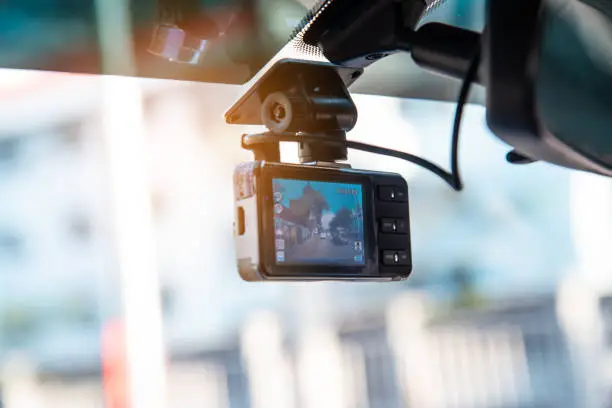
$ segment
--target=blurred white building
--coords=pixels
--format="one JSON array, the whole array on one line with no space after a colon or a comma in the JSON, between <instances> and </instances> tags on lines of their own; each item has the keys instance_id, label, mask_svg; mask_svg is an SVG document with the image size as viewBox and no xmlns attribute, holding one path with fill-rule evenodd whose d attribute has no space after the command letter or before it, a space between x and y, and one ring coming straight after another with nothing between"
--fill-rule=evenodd
<instances>
[{"instance_id":1,"label":"blurred white building","mask_svg":"<svg viewBox=\"0 0 612 408\"><path fill-rule=\"evenodd\" d=\"M102 133L101 112L104 82L99 78L32 73L30 80L0 95L0 273L1 290L0 312L13 316L20 330L42 331L40 336L23 336L40 340L40 345L19 343L17 347L40 351L39 359L55 364L67 357L54 355L55 351L84 354L73 358L96 359L99 352L99 323L119 312L118 286L110 201L108 160ZM224 275L216 271L234 271L231 233L231 184L219 179L218 172L230 172L235 160L206 144L217 139L203 140L201 129L205 124L193 109L204 108L193 94L185 94L183 85L141 81L145 94L154 95L161 88L170 88L165 122L161 123L150 115L149 132L151 150L141 153L150 158L152 173L150 191L155 213L163 291L168 320L170 341L208 338L225 328L217 327L227 316L203 311L219 293L217 289ZM215 191L219 192L217 200L192 200ZM225 290L231 290L231 278L239 279L230 272ZM232 87L225 92L228 102L234 96ZM222 256L217 256L220 247L228 251ZM208 230L222 234L202 234ZM89 324L89 336L83 328ZM3 327L0 335L10 332ZM160 108L154 102L152 109ZM206 301L198 306L199 299Z\"/></svg>"},{"instance_id":2,"label":"blurred white building","mask_svg":"<svg viewBox=\"0 0 612 408\"><path fill-rule=\"evenodd\" d=\"M89 364L96 359L99 341L98 317L101 311L98 300L103 293L102 278L112 263L106 206L107 195L99 139L96 127L96 108L99 104L97 83L78 77L68 82L64 76L32 74L30 80L0 93L0 297L2 352L25 349L32 353L41 364L61 365L67 349L73 353L70 365Z\"/></svg>"},{"instance_id":3,"label":"blurred white building","mask_svg":"<svg viewBox=\"0 0 612 408\"><path fill-rule=\"evenodd\" d=\"M332 285L305 289L299 285L259 285L242 282L235 271L231 222L233 215L231 175L235 164L251 157L239 148L239 136L245 129L225 126L222 114L239 89L221 85L141 81L147 150L141 153L151 165L150 186L168 358L169 405L238 408L266 404L266 392L247 377L277 369L258 358L257 338L247 343L244 327L267 338L272 334L251 320L251 313L262 309L274 310L278 318L274 341L265 349L291 378L283 380L297 395L288 392L280 406L319 407L324 395L311 392L323 382L333 391L333 400L350 408L421 406L430 407L508 407L571 406L581 394L575 378L577 372L588 372L590 357L580 357L581 367L575 356L592 349L570 339L564 321L555 313L560 302L552 294L559 279L573 263L567 179L551 167L535 167L532 173L500 165L506 148L490 139L482 124L482 111L475 107L466 119L463 148L466 191L458 196L429 174L397 161L376 160L376 169L391 168L407 176L412 187L413 238L416 266L413 280L406 285ZM0 96L0 360L12 359L16 352L28 356L47 396L73 392L101 402L100 373L100 335L106 321L120 316L116 244L113 231L107 153L102 133L103 81L90 77L37 74ZM452 115L452 105L358 96L361 119L352 136L360 140L418 152L444 164L447 141L435 139L451 133L444 117ZM431 320L429 307L413 303L398 316L389 302L416 282L432 285L437 298L453 296L455 289L447 274L457 266L474 272L479 289L490 290L492 302L522 292L540 292L515 304ZM352 154L355 167L369 167L372 160L366 155ZM336 361L328 377L317 375L316 369ZM72 406L85 406L76 396ZM538 183L548 183L545 195ZM305 366L311 355L320 357Z\"/></svg>"}]
</instances>

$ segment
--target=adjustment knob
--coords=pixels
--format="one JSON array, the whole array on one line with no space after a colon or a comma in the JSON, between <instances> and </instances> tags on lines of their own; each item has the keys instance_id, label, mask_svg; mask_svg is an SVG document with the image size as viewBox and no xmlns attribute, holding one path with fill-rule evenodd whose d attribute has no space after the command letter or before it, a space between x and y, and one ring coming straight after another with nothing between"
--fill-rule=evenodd
<instances>
[{"instance_id":1,"label":"adjustment knob","mask_svg":"<svg viewBox=\"0 0 612 408\"><path fill-rule=\"evenodd\" d=\"M268 95L265 99L262 105L261 114L262 123L271 131L277 133L306 131L308 124L307 104L303 97L295 96L291 96L281 92L275 92Z\"/></svg>"}]
</instances>

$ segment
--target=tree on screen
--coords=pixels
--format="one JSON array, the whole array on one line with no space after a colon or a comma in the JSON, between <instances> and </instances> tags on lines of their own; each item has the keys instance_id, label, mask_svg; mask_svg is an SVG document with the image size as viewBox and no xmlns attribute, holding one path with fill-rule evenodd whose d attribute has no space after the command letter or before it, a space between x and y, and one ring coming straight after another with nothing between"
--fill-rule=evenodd
<instances>
[{"instance_id":1,"label":"tree on screen","mask_svg":"<svg viewBox=\"0 0 612 408\"><path fill-rule=\"evenodd\" d=\"M348 231L352 230L354 225L352 211L347 208L341 208L330 222L329 226L332 231L336 231L340 228L343 228Z\"/></svg>"},{"instance_id":2,"label":"tree on screen","mask_svg":"<svg viewBox=\"0 0 612 408\"><path fill-rule=\"evenodd\" d=\"M322 228L322 216L324 211L329 209L329 204L323 195L309 185L308 185L303 188L302 195L299 199L290 201L290 206L289 208L294 215L299 218L301 225L306 225L310 227L315 227L310 225L309 220L314 219L317 227Z\"/></svg>"}]
</instances>

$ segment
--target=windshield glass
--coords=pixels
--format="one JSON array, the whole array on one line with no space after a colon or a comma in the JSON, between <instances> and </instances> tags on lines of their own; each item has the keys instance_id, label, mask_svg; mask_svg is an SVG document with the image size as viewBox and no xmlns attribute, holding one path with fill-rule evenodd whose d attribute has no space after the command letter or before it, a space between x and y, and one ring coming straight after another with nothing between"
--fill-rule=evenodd
<instances>
[{"instance_id":1,"label":"windshield glass","mask_svg":"<svg viewBox=\"0 0 612 408\"><path fill-rule=\"evenodd\" d=\"M262 128L226 125L222 115L242 91L235 85L0 69L0 408L120 408L205 407L209 408L608 407L612 397L606 360L612 341L611 304L607 266L612 239L612 192L609 180L540 163L515 167L504 160L509 148L489 134L483 107L468 105L462 125L460 162L466 189L458 194L432 174L396 159L350 151L349 160L354 168L401 173L409 184L413 273L407 281L391 283L246 283L238 276L232 226L234 221L233 174L236 164L252 160L252 154L240 148L240 135ZM241 83L254 73L226 66L208 71L142 60L153 56L107 45L127 44L106 40L127 35L115 12L134 27L154 14L149 1L132 1L129 9L141 13L124 15L126 1L53 1L43 8L38 0L0 4L0 64L5 67L87 72L126 73L143 76ZM458 83L416 70L406 55L397 54L376 64L352 88L360 119L348 138L420 155L446 167L455 104L413 98L456 99ZM269 34L265 36L271 55L283 45L295 10L300 16L313 1L277 1L267 14ZM482 26L483 1L450 0L426 18L472 28ZM282 145L283 160L297 162L296 146ZM150 38L145 30L132 38L126 43L146 45ZM318 239L334 240L325 230Z\"/></svg>"},{"instance_id":2,"label":"windshield glass","mask_svg":"<svg viewBox=\"0 0 612 408\"><path fill-rule=\"evenodd\" d=\"M58 0L51 1L21 0L0 3L0 67L98 74L105 74L237 84L247 83L288 42L293 32L317 1L313 0ZM454 99L457 91L455 82L417 68L408 54L395 54L373 65L353 88L356 92L444 100ZM480 31L484 23L484 0L449 0L441 3L423 18L422 23L438 21ZM288 53L292 58L310 59L315 57L289 44ZM193 59L181 56L195 56L186 50L199 49L199 58ZM168 26L170 31L157 31L160 26ZM202 45L201 51L194 43ZM475 100L482 100L477 94Z\"/></svg>"},{"instance_id":3,"label":"windshield glass","mask_svg":"<svg viewBox=\"0 0 612 408\"><path fill-rule=\"evenodd\" d=\"M435 176L395 159L350 152L352 167L401 173L410 185L414 273L407 282L382 284L256 284L243 282L237 274L232 235L233 210L232 174L236 164L253 159L238 143L241 133L260 129L225 125L222 114L240 92L237 86L6 70L0 72L0 360L4 407L64 407L119 406L228 407L579 406L582 396L575 374L592 360L574 363L574 347L586 352L606 346L610 339L590 337L599 329L607 334L607 298L588 288L587 282L602 282L609 239L609 183L602 179L541 164L515 168L503 161L508 148L488 134L482 107L467 107L460 151L466 191L457 194ZM355 95L360 117L349 138L418 154L446 164L453 103ZM284 159L297 160L295 146L283 146ZM574 318L588 312L591 320Z\"/></svg>"}]
</instances>

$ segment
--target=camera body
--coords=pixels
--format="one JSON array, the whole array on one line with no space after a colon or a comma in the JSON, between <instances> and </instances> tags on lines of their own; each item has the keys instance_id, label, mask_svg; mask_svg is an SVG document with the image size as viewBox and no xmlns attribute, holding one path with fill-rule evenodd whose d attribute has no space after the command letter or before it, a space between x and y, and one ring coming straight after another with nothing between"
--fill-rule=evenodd
<instances>
[{"instance_id":1,"label":"camera body","mask_svg":"<svg viewBox=\"0 0 612 408\"><path fill-rule=\"evenodd\" d=\"M387 281L407 279L412 269L409 218L408 189L406 181L397 174L356 170L348 168L301 165L262 161L255 161L239 165L234 172L235 205L235 240L239 273L246 281L287 280L314 280Z\"/></svg>"}]
</instances>

